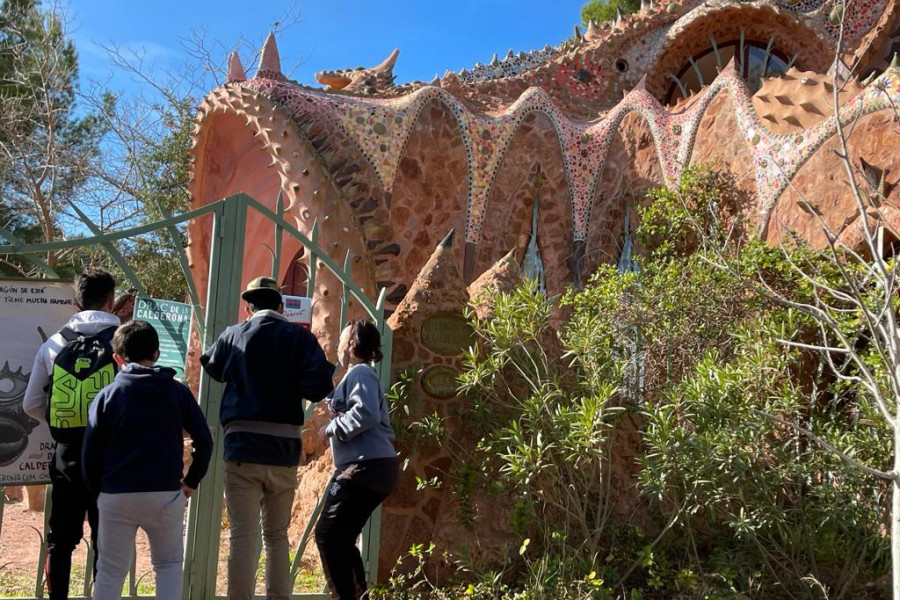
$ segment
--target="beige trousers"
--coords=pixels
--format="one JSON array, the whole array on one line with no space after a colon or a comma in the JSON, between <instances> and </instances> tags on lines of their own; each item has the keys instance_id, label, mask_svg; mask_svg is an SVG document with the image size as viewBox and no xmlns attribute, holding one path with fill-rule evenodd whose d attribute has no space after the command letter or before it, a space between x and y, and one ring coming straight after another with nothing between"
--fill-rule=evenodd
<instances>
[{"instance_id":1,"label":"beige trousers","mask_svg":"<svg viewBox=\"0 0 900 600\"><path fill-rule=\"evenodd\" d=\"M226 461L224 477L226 504L230 522L230 552L228 560L227 600L252 600L255 588L261 516L262 526L262 537L265 547L266 600L289 600L292 591L287 533L297 479L297 466L278 466Z\"/></svg>"}]
</instances>

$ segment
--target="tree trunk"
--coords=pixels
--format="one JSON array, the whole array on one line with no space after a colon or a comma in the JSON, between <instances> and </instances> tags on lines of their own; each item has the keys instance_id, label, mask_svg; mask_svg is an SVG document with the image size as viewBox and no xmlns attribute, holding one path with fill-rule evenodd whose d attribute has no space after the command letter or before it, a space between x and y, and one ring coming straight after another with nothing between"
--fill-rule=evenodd
<instances>
[{"instance_id":1,"label":"tree trunk","mask_svg":"<svg viewBox=\"0 0 900 600\"><path fill-rule=\"evenodd\" d=\"M892 484L891 536L892 576L892 596L893 600L900 600L900 478L896 474L900 465L900 423L894 425L895 448L894 453L895 463L894 468L895 474Z\"/></svg>"}]
</instances>

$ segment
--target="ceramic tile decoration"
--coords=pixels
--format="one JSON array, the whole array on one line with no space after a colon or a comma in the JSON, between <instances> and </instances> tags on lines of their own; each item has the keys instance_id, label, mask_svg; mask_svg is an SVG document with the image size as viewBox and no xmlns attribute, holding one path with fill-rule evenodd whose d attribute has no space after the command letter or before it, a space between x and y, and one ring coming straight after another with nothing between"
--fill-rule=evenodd
<instances>
[{"instance_id":1,"label":"ceramic tile decoration","mask_svg":"<svg viewBox=\"0 0 900 600\"><path fill-rule=\"evenodd\" d=\"M630 112L639 112L648 122L667 183L676 182L684 165L689 163L698 125L711 101L721 92L733 96L742 137L752 147L762 220L805 160L835 131L830 119L798 136L771 134L753 110L745 82L730 64L688 110L673 114L642 87L635 89L601 119L588 123L569 120L552 102L542 88L530 88L502 114L493 117L469 111L459 100L442 88L427 86L401 98L386 100L335 96L300 88L288 82L269 78L256 78L244 84L269 95L302 120L309 114L335 121L368 160L386 190L391 191L406 143L423 107L434 99L444 103L456 118L468 157L468 210L466 241L479 242L486 205L497 170L510 142L524 118L533 112L545 113L556 129L568 176L576 241L585 239L598 175L603 167L609 146L623 118ZM843 108L842 120L846 122L887 106L892 102L900 106L897 72L890 71L868 86L863 94Z\"/></svg>"}]
</instances>

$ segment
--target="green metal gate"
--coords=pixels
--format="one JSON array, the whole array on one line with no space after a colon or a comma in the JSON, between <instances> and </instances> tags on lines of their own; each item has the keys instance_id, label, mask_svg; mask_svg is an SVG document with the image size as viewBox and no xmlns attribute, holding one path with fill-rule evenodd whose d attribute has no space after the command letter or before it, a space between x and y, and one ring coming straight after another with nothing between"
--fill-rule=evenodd
<instances>
[{"instance_id":1,"label":"green metal gate","mask_svg":"<svg viewBox=\"0 0 900 600\"><path fill-rule=\"evenodd\" d=\"M245 229L249 211L254 210L273 224L272 276L277 279L280 266L283 235L291 236L305 247L308 260L307 296L313 297L318 267L323 266L339 280L341 287L340 325L345 322L352 299L373 319L382 335L384 358L380 364L379 376L384 390L389 386L392 334L384 315L385 289L380 290L375 303L352 281L350 270L351 256L347 251L343 265L339 265L318 246L316 223L308 237L285 219L283 197L279 194L274 211L245 194L237 194L200 208L138 227L104 233L98 230L87 216L79 211L79 215L94 235L76 240L24 245L9 232L0 227L0 238L5 238L8 244L0 246L0 254L15 254L30 262L50 278L57 274L36 255L48 252L101 244L140 294L146 294L138 278L114 245L115 241L165 229L171 233L188 286L190 298L203 347L209 347L225 328L239 320L239 299L245 249ZM225 575L218 573L222 504L224 489L222 444L225 432L219 423L219 402L225 387L202 372L198 399L209 424L215 442L209 473L189 502L185 548L183 599L203 600L225 598L216 594L216 581ZM210 214L213 220L211 252L206 303L201 303L176 228L179 224ZM361 549L369 580L373 581L377 572L381 514L380 509L375 512L363 531ZM322 492L293 554L291 569L292 580L296 579L303 554L324 501ZM36 571L35 598L43 598L43 559L46 549L43 541ZM128 580L128 597L138 597L138 578L133 567ZM327 599L326 593L293 594L296 599ZM86 581L83 592L85 598L91 598L91 587ZM314 406L310 404L305 409L307 416ZM0 503L0 523L3 514Z\"/></svg>"}]
</instances>

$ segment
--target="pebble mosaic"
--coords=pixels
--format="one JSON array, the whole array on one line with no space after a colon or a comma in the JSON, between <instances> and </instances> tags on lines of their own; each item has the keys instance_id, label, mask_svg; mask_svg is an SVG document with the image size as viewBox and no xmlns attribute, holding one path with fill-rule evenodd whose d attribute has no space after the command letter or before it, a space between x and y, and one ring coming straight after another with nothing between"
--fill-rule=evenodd
<instances>
[{"instance_id":1,"label":"pebble mosaic","mask_svg":"<svg viewBox=\"0 0 900 600\"><path fill-rule=\"evenodd\" d=\"M675 182L689 161L700 122L712 100L721 92L731 94L739 126L753 156L760 207L760 227L764 226L775 203L800 167L836 131L831 118L799 134L773 134L765 127L753 109L748 88L732 64L725 68L699 99L686 109L672 114L640 84L602 118L590 123L569 120L553 103L543 88L530 88L498 117L473 113L444 88L425 86L406 96L388 100L345 97L304 89L284 80L255 78L242 84L258 89L287 108L298 122L312 117L330 119L354 142L372 166L385 190L390 192L409 136L423 108L433 100L445 103L457 121L468 161L468 205L466 241L479 243L486 207L501 160L523 120L534 111L544 113L554 125L565 161L576 241L586 239L595 189L610 146L624 117L635 110L647 120L667 184ZM900 102L900 69L889 69L842 108L841 119L845 122Z\"/></svg>"},{"instance_id":2,"label":"pebble mosaic","mask_svg":"<svg viewBox=\"0 0 900 600\"><path fill-rule=\"evenodd\" d=\"M459 74L459 80L464 83L474 83L478 81L483 81L515 76L545 64L559 55L559 49L548 46L541 50L533 50L516 54L510 53L504 58L486 65L476 64L471 70L465 70Z\"/></svg>"}]
</instances>

